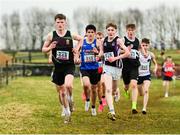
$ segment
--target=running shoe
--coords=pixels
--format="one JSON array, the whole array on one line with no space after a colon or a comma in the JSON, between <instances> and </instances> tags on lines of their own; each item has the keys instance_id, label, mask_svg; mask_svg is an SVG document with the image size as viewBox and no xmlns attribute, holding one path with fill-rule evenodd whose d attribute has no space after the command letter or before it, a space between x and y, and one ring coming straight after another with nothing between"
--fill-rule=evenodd
<instances>
[{"instance_id":1,"label":"running shoe","mask_svg":"<svg viewBox=\"0 0 180 135\"><path fill-rule=\"evenodd\" d=\"M142 115L143 113L144 115L148 113L146 111L142 111Z\"/></svg>"},{"instance_id":2,"label":"running shoe","mask_svg":"<svg viewBox=\"0 0 180 135\"><path fill-rule=\"evenodd\" d=\"M132 109L132 114L137 114L139 112L135 109Z\"/></svg>"},{"instance_id":3,"label":"running shoe","mask_svg":"<svg viewBox=\"0 0 180 135\"><path fill-rule=\"evenodd\" d=\"M70 115L66 115L64 119L64 123L67 124L71 122L71 116Z\"/></svg>"},{"instance_id":4,"label":"running shoe","mask_svg":"<svg viewBox=\"0 0 180 135\"><path fill-rule=\"evenodd\" d=\"M106 99L104 98L100 99L102 100L102 105L105 106L107 105Z\"/></svg>"},{"instance_id":5,"label":"running shoe","mask_svg":"<svg viewBox=\"0 0 180 135\"><path fill-rule=\"evenodd\" d=\"M96 110L96 108L92 108L91 110L92 116L96 116L97 115Z\"/></svg>"},{"instance_id":6,"label":"running shoe","mask_svg":"<svg viewBox=\"0 0 180 135\"><path fill-rule=\"evenodd\" d=\"M108 114L108 118L112 120L113 121L117 120L116 119L116 117L114 113L113 115L110 111Z\"/></svg>"},{"instance_id":7,"label":"running shoe","mask_svg":"<svg viewBox=\"0 0 180 135\"><path fill-rule=\"evenodd\" d=\"M103 112L103 105L101 103L98 108L98 112L100 113Z\"/></svg>"},{"instance_id":8,"label":"running shoe","mask_svg":"<svg viewBox=\"0 0 180 135\"><path fill-rule=\"evenodd\" d=\"M142 114L146 114L146 112L147 114L146 109L142 109Z\"/></svg>"},{"instance_id":9,"label":"running shoe","mask_svg":"<svg viewBox=\"0 0 180 135\"><path fill-rule=\"evenodd\" d=\"M165 93L165 97L168 97L168 93Z\"/></svg>"}]
</instances>

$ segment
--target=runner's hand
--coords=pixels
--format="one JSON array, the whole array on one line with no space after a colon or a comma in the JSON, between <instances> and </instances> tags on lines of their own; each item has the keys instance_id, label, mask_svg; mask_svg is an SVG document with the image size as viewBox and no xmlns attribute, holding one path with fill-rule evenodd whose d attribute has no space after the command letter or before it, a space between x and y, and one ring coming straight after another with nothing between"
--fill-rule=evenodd
<instances>
[{"instance_id":1,"label":"runner's hand","mask_svg":"<svg viewBox=\"0 0 180 135\"><path fill-rule=\"evenodd\" d=\"M113 62L116 61L116 57L111 57L107 60L111 63Z\"/></svg>"},{"instance_id":2,"label":"runner's hand","mask_svg":"<svg viewBox=\"0 0 180 135\"><path fill-rule=\"evenodd\" d=\"M51 50L56 47L57 43L57 41L53 41L50 45L49 47L50 49Z\"/></svg>"},{"instance_id":3,"label":"runner's hand","mask_svg":"<svg viewBox=\"0 0 180 135\"><path fill-rule=\"evenodd\" d=\"M78 65L82 62L81 61L80 58L74 58L74 63Z\"/></svg>"}]
</instances>

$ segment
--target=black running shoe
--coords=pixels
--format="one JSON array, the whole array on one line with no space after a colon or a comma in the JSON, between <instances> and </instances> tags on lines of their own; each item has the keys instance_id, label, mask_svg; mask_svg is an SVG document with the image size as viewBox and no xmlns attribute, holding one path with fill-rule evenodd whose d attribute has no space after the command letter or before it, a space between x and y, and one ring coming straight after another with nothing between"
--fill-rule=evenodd
<instances>
[{"instance_id":1,"label":"black running shoe","mask_svg":"<svg viewBox=\"0 0 180 135\"><path fill-rule=\"evenodd\" d=\"M145 115L147 112L143 110L142 113L143 114Z\"/></svg>"},{"instance_id":2,"label":"black running shoe","mask_svg":"<svg viewBox=\"0 0 180 135\"><path fill-rule=\"evenodd\" d=\"M117 120L116 119L115 114L112 114L110 111L108 114L108 118L112 120L113 121Z\"/></svg>"},{"instance_id":3,"label":"black running shoe","mask_svg":"<svg viewBox=\"0 0 180 135\"><path fill-rule=\"evenodd\" d=\"M135 109L132 109L132 114L137 114L139 112Z\"/></svg>"}]
</instances>

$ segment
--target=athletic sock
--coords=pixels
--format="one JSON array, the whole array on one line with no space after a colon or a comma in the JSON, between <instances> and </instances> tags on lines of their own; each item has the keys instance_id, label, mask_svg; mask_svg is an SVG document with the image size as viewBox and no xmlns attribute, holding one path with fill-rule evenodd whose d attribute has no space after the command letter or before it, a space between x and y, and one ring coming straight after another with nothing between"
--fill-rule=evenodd
<instances>
[{"instance_id":1,"label":"athletic sock","mask_svg":"<svg viewBox=\"0 0 180 135\"><path fill-rule=\"evenodd\" d=\"M116 114L115 113L114 109L110 109L110 113L112 114Z\"/></svg>"},{"instance_id":2,"label":"athletic sock","mask_svg":"<svg viewBox=\"0 0 180 135\"><path fill-rule=\"evenodd\" d=\"M137 102L132 102L132 109L136 109Z\"/></svg>"},{"instance_id":3,"label":"athletic sock","mask_svg":"<svg viewBox=\"0 0 180 135\"><path fill-rule=\"evenodd\" d=\"M71 114L69 107L63 109L65 109L65 115L70 116Z\"/></svg>"},{"instance_id":4,"label":"athletic sock","mask_svg":"<svg viewBox=\"0 0 180 135\"><path fill-rule=\"evenodd\" d=\"M102 96L102 98L105 98L105 96Z\"/></svg>"},{"instance_id":5,"label":"athletic sock","mask_svg":"<svg viewBox=\"0 0 180 135\"><path fill-rule=\"evenodd\" d=\"M101 101L100 99L99 104L102 104L102 100Z\"/></svg>"}]
</instances>

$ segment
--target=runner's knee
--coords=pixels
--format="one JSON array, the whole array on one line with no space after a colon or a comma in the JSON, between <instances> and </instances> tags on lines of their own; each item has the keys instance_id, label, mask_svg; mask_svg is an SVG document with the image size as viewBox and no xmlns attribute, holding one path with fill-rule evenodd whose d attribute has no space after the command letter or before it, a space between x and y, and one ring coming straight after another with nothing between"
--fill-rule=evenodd
<instances>
[{"instance_id":1,"label":"runner's knee","mask_svg":"<svg viewBox=\"0 0 180 135\"><path fill-rule=\"evenodd\" d=\"M112 90L108 89L106 89L106 93L109 94L111 93L112 95Z\"/></svg>"},{"instance_id":2,"label":"runner's knee","mask_svg":"<svg viewBox=\"0 0 180 135\"><path fill-rule=\"evenodd\" d=\"M148 93L147 89L145 92L144 90L144 94L148 94Z\"/></svg>"},{"instance_id":3,"label":"runner's knee","mask_svg":"<svg viewBox=\"0 0 180 135\"><path fill-rule=\"evenodd\" d=\"M136 89L137 88L137 84L133 83L131 85L132 89Z\"/></svg>"},{"instance_id":4,"label":"runner's knee","mask_svg":"<svg viewBox=\"0 0 180 135\"><path fill-rule=\"evenodd\" d=\"M83 87L85 90L90 89L90 85L88 84L84 84Z\"/></svg>"},{"instance_id":5,"label":"runner's knee","mask_svg":"<svg viewBox=\"0 0 180 135\"><path fill-rule=\"evenodd\" d=\"M68 90L73 88L71 84L67 84L66 86L66 90L67 88Z\"/></svg>"}]
</instances>

